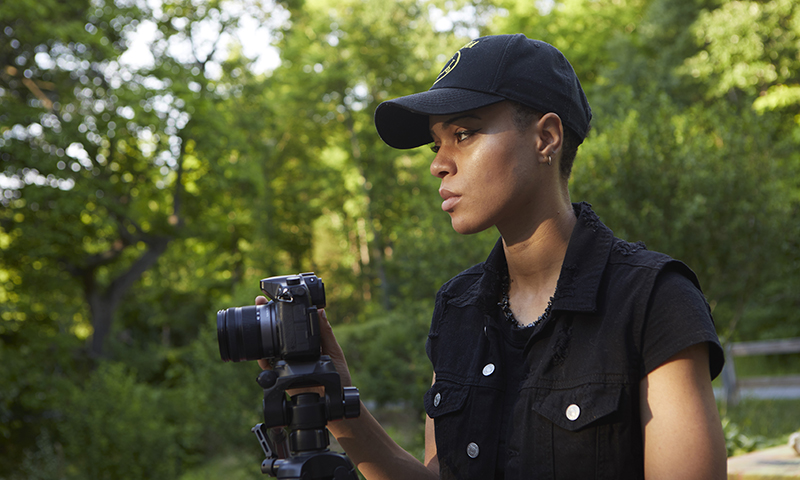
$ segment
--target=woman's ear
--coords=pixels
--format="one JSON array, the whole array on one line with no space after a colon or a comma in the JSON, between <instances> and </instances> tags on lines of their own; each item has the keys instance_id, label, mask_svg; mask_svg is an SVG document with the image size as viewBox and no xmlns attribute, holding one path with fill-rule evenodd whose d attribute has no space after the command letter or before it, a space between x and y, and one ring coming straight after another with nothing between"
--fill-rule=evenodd
<instances>
[{"instance_id":1,"label":"woman's ear","mask_svg":"<svg viewBox=\"0 0 800 480\"><path fill-rule=\"evenodd\" d=\"M539 134L537 144L537 151L541 158L546 158L555 156L561 149L563 141L563 126L560 118L555 112L550 112L541 116L537 124Z\"/></svg>"}]
</instances>

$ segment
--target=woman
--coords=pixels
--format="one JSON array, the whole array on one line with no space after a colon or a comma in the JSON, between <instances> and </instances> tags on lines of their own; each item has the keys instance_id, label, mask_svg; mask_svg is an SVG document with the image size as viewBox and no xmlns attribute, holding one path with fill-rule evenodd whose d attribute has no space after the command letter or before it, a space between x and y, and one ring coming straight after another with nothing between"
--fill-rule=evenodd
<instances>
[{"instance_id":1,"label":"woman","mask_svg":"<svg viewBox=\"0 0 800 480\"><path fill-rule=\"evenodd\" d=\"M631 478L710 479L726 477L725 445L710 381L721 370L722 354L709 311L693 273L681 262L615 238L586 204L571 204L567 181L578 146L588 133L592 113L573 69L557 48L519 35L482 37L464 46L449 61L429 91L381 103L374 119L381 138L394 148L411 148L430 143L435 154L430 170L441 182L442 206L457 233L470 234L495 226L502 236L485 262L466 270L444 285L437 296L427 350L434 367L434 382L425 397L427 419L425 464L421 464L390 439L364 408L361 418L330 423L331 431L366 478ZM350 384L346 363L326 320L323 350L334 358L346 384Z\"/></svg>"}]
</instances>

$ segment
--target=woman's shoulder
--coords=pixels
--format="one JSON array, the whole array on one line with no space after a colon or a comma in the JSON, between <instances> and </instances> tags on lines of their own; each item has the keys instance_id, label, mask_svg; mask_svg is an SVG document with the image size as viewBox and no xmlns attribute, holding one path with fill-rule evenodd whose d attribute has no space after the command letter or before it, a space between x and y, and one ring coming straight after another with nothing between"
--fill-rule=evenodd
<instances>
[{"instance_id":1,"label":"woman's shoulder","mask_svg":"<svg viewBox=\"0 0 800 480\"><path fill-rule=\"evenodd\" d=\"M485 273L485 262L481 262L466 269L453 277L443 284L439 291L440 294L443 294L451 297L459 295L472 288L479 282Z\"/></svg>"},{"instance_id":2,"label":"woman's shoulder","mask_svg":"<svg viewBox=\"0 0 800 480\"><path fill-rule=\"evenodd\" d=\"M485 261L475 264L459 273L443 284L439 291L439 294L451 297L462 295L466 292L473 294L486 293L487 289L493 292L499 288L499 283L502 276L506 270L506 266L505 256L503 250L502 239L498 239Z\"/></svg>"},{"instance_id":3,"label":"woman's shoulder","mask_svg":"<svg viewBox=\"0 0 800 480\"><path fill-rule=\"evenodd\" d=\"M667 275L674 280L682 277L699 287L699 283L695 274L688 265L665 253L649 250L643 242L630 242L614 237L608 264L629 268L641 268L653 271L658 278Z\"/></svg>"}]
</instances>

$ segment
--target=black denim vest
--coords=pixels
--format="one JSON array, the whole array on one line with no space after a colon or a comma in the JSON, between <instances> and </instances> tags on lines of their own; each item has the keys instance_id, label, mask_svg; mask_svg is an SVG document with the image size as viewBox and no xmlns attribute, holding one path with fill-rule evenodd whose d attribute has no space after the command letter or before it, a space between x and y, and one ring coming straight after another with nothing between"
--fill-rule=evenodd
<instances>
[{"instance_id":1,"label":"black denim vest","mask_svg":"<svg viewBox=\"0 0 800 480\"><path fill-rule=\"evenodd\" d=\"M707 304L700 293L696 277L689 268L667 256L615 238L586 203L574 204L578 220L568 247L549 318L536 326L525 348L525 373L518 389L507 392L498 319L501 277L506 267L500 240L486 261L467 270L450 280L438 293L426 349L433 364L436 381L424 397L426 413L434 419L441 478L490 479L495 475L504 396L518 396L510 421L505 479L643 479L643 450L639 403L639 380L674 354L696 343L711 342L711 378L720 372L723 357ZM690 314L676 320L672 312L649 312L648 308L656 278L663 271L679 272L677 278L690 281L697 291ZM658 342L648 344L648 335L658 337Z\"/></svg>"}]
</instances>

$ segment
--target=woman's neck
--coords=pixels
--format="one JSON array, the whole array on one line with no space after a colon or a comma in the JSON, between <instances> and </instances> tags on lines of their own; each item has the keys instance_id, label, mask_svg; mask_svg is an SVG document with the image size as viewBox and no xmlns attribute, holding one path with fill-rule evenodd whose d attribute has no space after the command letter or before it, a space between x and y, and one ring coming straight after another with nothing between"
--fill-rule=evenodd
<instances>
[{"instance_id":1,"label":"woman's neck","mask_svg":"<svg viewBox=\"0 0 800 480\"><path fill-rule=\"evenodd\" d=\"M527 297L532 295L536 297L546 295L547 300L552 295L559 276L569 241L577 219L571 204L562 202L558 207L553 209L540 220L534 222L527 233L522 230L511 231L508 236L502 232L510 282L510 293L523 293Z\"/></svg>"}]
</instances>

